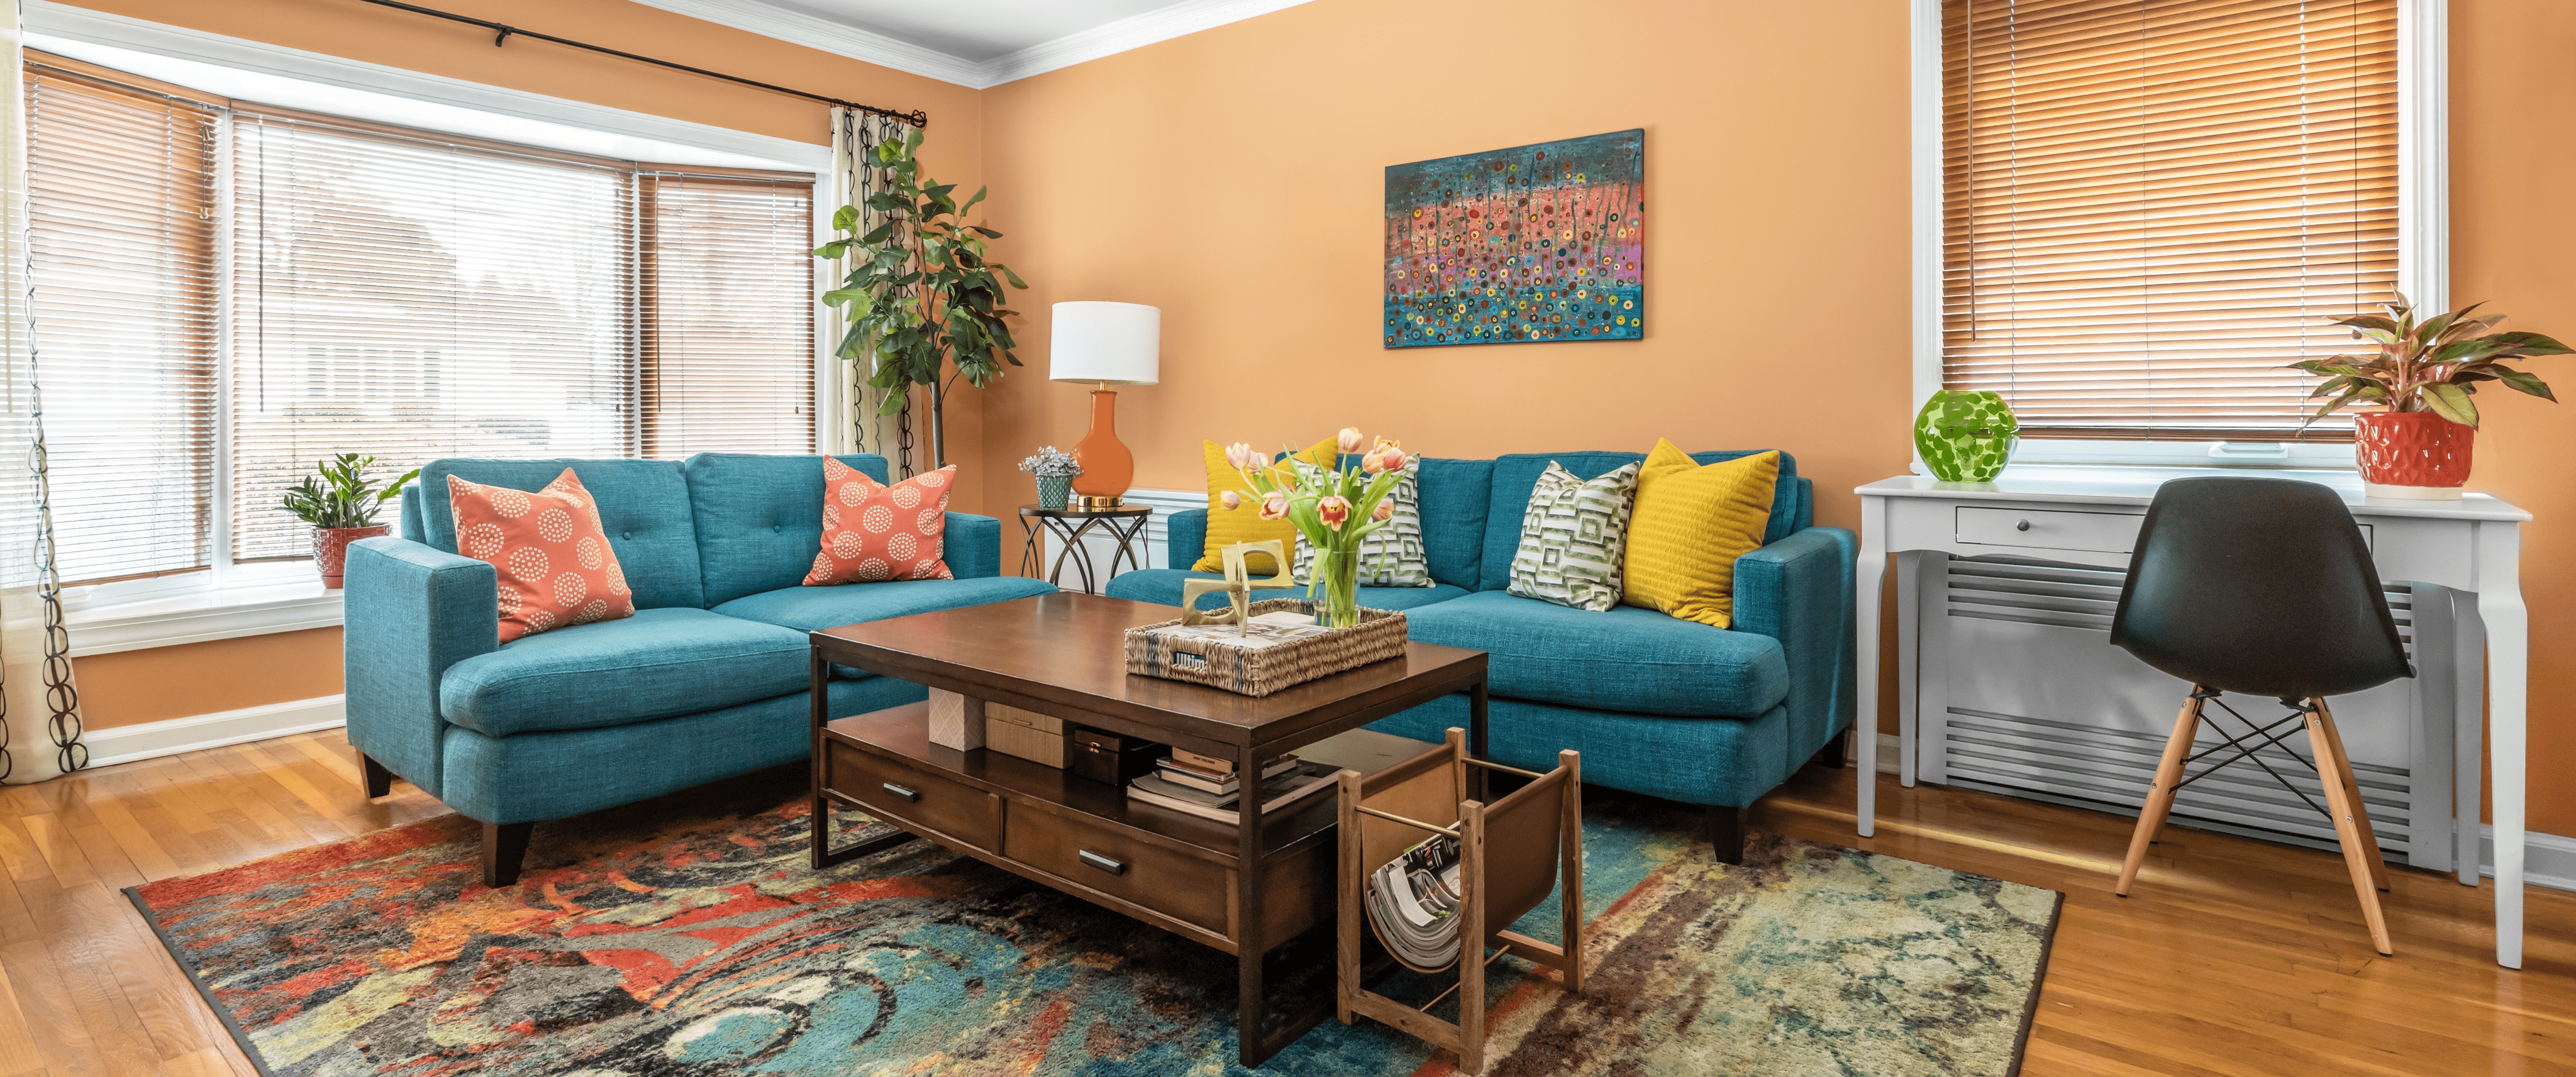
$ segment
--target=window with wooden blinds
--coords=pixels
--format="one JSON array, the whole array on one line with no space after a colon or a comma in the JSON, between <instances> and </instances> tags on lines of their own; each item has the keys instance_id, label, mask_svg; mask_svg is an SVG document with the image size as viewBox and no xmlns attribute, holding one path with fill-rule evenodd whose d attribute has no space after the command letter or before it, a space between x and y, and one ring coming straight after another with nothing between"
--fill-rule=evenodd
<instances>
[{"instance_id":1,"label":"window with wooden blinds","mask_svg":"<svg viewBox=\"0 0 2576 1077\"><path fill-rule=\"evenodd\" d=\"M218 112L201 104L29 65L26 77L32 334L42 385L57 568L65 585L198 570L210 566L217 425L214 181Z\"/></svg>"},{"instance_id":2,"label":"window with wooden blinds","mask_svg":"<svg viewBox=\"0 0 2576 1077\"><path fill-rule=\"evenodd\" d=\"M698 452L808 453L815 452L812 177L710 176L647 171L639 177L642 225L640 371L642 455L674 459Z\"/></svg>"},{"instance_id":3,"label":"window with wooden blinds","mask_svg":"<svg viewBox=\"0 0 2576 1077\"><path fill-rule=\"evenodd\" d=\"M231 376L233 557L238 561L309 556L306 526L277 507L280 493L322 458L342 450L373 454L396 473L437 457L612 457L634 455L635 181L632 165L313 117L240 112L233 127Z\"/></svg>"},{"instance_id":4,"label":"window with wooden blinds","mask_svg":"<svg viewBox=\"0 0 2576 1077\"><path fill-rule=\"evenodd\" d=\"M2349 334L2326 320L2366 309L2392 295L2398 275L2397 0L1943 0L1943 386L2001 393L2018 414L2024 437L2197 440L2349 440L2347 415L2301 428L2312 378L2283 365L2350 349Z\"/></svg>"}]
</instances>

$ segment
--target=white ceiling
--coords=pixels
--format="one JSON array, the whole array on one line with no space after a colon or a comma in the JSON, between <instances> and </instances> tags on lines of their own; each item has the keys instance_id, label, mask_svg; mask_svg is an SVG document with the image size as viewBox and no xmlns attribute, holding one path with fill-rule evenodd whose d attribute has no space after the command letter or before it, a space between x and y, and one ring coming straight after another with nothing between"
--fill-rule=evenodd
<instances>
[{"instance_id":1,"label":"white ceiling","mask_svg":"<svg viewBox=\"0 0 2576 1077\"><path fill-rule=\"evenodd\" d=\"M981 88L1064 67L1303 3L1308 0L932 0L637 0L654 7L946 81Z\"/></svg>"}]
</instances>

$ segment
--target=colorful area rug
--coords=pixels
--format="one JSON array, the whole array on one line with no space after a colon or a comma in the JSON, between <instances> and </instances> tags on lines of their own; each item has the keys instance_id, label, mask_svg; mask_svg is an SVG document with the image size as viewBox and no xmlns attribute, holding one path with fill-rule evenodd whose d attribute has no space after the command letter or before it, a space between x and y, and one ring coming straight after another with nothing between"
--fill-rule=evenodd
<instances>
[{"instance_id":1,"label":"colorful area rug","mask_svg":"<svg viewBox=\"0 0 2576 1077\"><path fill-rule=\"evenodd\" d=\"M255 1061L270 1075L453 1075L1234 1074L1400 1075L1452 1073L1456 1058L1373 1022L1321 1025L1255 1072L1235 1064L1233 958L919 841L818 874L809 870L801 768L759 774L623 810L542 827L520 884L496 891L476 883L479 829L451 816L127 892ZM1514 957L1494 965L1487 1073L2007 1075L2016 1069L2062 897L2056 893L1883 856L1780 838L1761 839L1741 868L1717 864L1692 838L1697 814L1641 798L1587 796L1586 883L1596 922L1592 975L1580 997ZM1554 941L1554 901L1524 919L1520 931ZM1428 981L1381 986L1395 997L1428 998L1440 989Z\"/></svg>"}]
</instances>

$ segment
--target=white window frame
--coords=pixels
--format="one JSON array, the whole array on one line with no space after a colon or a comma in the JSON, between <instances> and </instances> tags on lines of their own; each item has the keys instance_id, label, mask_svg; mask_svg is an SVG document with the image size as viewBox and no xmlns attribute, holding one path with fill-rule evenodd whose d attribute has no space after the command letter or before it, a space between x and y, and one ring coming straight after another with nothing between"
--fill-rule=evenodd
<instances>
[{"instance_id":1,"label":"white window frame","mask_svg":"<svg viewBox=\"0 0 2576 1077\"><path fill-rule=\"evenodd\" d=\"M814 175L818 232L827 229L832 208L824 205L832 165L830 147L416 72L84 9L46 0L27 0L22 9L27 33L256 73L524 121L674 145L745 159L767 168ZM73 657L339 625L343 618L342 592L324 588L308 560L234 563L231 552L229 289L218 289L218 454L215 477L210 569L65 589L63 599ZM838 369L827 347L830 311L816 301L815 383L818 450L840 451ZM218 148L218 216L230 221L229 125ZM218 274L229 280L232 254L228 227L217 240ZM357 115L361 118L421 127L413 117ZM380 522L396 523L399 502L386 504ZM546 147L597 154L596 145L561 145ZM494 137L491 131L447 131L471 137Z\"/></svg>"},{"instance_id":2,"label":"white window frame","mask_svg":"<svg viewBox=\"0 0 2576 1077\"><path fill-rule=\"evenodd\" d=\"M2447 0L2398 0L2399 288L2422 309L2448 310L2447 179ZM1909 420L1943 384L1943 101L1942 0L1910 0L1910 112L1912 393ZM2224 467L2353 470L2356 466L2351 443L2270 443L2022 438L2008 468L2064 466ZM1915 474L1930 474L1918 452L1910 465Z\"/></svg>"}]
</instances>

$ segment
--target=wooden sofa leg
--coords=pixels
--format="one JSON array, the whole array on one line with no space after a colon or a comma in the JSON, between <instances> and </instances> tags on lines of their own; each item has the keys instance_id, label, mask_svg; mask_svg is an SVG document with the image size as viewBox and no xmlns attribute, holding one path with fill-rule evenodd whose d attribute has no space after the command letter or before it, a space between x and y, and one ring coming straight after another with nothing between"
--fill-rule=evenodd
<instances>
[{"instance_id":1,"label":"wooden sofa leg","mask_svg":"<svg viewBox=\"0 0 2576 1077\"><path fill-rule=\"evenodd\" d=\"M1736 865L1743 864L1745 839L1743 824L1745 809L1733 807L1712 805L1706 808L1706 829L1718 862Z\"/></svg>"},{"instance_id":2,"label":"wooden sofa leg","mask_svg":"<svg viewBox=\"0 0 2576 1077\"><path fill-rule=\"evenodd\" d=\"M1843 732L1833 738L1811 758L1810 764L1837 769L1845 767L1849 758L1853 732L1852 728L1847 727Z\"/></svg>"},{"instance_id":3,"label":"wooden sofa leg","mask_svg":"<svg viewBox=\"0 0 2576 1077\"><path fill-rule=\"evenodd\" d=\"M360 753L359 758L364 774L365 795L371 800L389 795L394 776L391 771L367 755Z\"/></svg>"},{"instance_id":4,"label":"wooden sofa leg","mask_svg":"<svg viewBox=\"0 0 2576 1077\"><path fill-rule=\"evenodd\" d=\"M511 885L517 880L533 828L533 821L508 824L484 823L482 841L482 873L484 885L496 888Z\"/></svg>"}]
</instances>

